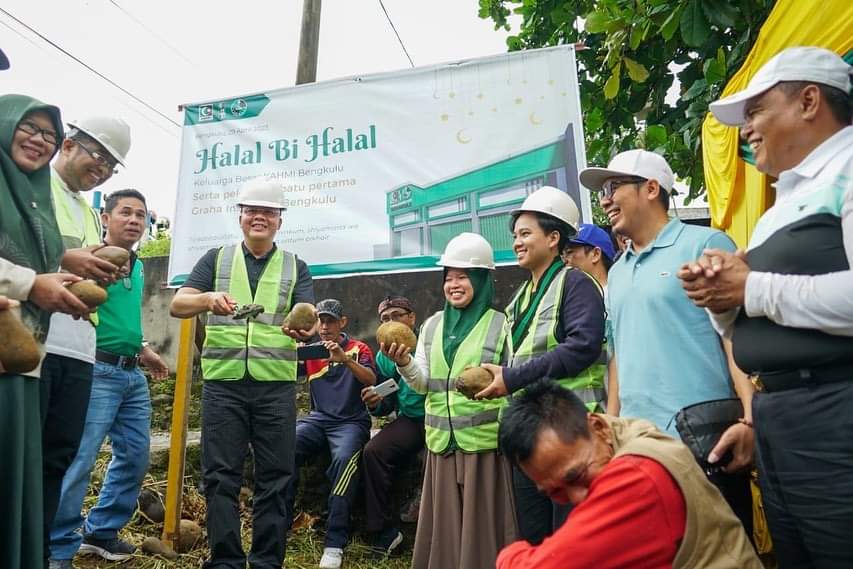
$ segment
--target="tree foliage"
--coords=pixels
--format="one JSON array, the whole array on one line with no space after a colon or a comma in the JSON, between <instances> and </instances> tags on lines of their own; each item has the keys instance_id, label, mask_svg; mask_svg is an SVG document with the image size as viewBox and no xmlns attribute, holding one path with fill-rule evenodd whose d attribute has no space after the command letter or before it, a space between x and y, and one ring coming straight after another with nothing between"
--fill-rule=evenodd
<instances>
[{"instance_id":1,"label":"tree foliage","mask_svg":"<svg viewBox=\"0 0 853 569\"><path fill-rule=\"evenodd\" d=\"M171 245L171 238L168 232L164 231L160 231L155 235L153 239L147 241L140 246L138 253L140 258L145 258L165 256L169 256Z\"/></svg>"},{"instance_id":2,"label":"tree foliage","mask_svg":"<svg viewBox=\"0 0 853 569\"><path fill-rule=\"evenodd\" d=\"M613 155L623 150L640 147L663 153L679 178L689 183L689 198L693 199L704 192L701 144L701 126L711 101L716 99L730 77L740 68L773 4L773 0L480 0L479 17L494 20L496 29L510 29L508 19L514 12L522 17L521 30L507 39L510 51L581 42L588 48L577 52L581 104L584 117L587 158L590 164L606 164ZM677 77L680 85L680 95L674 104L666 103L667 93Z\"/></svg>"}]
</instances>

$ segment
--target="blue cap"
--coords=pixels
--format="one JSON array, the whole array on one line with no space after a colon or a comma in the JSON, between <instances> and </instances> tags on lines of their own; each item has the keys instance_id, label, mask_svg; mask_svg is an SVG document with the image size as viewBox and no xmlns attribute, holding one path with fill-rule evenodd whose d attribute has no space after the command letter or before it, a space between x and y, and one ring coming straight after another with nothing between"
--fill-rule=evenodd
<instances>
[{"instance_id":1,"label":"blue cap","mask_svg":"<svg viewBox=\"0 0 853 569\"><path fill-rule=\"evenodd\" d=\"M612 262L615 256L615 249L611 239L607 232L593 224L582 224L576 236L568 241L570 245L586 245L599 248L606 257Z\"/></svg>"}]
</instances>

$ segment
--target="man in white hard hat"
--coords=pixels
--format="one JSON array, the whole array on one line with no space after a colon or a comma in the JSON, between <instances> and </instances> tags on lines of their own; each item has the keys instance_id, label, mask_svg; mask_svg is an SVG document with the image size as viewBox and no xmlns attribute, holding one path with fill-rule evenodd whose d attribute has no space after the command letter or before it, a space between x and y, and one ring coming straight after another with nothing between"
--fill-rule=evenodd
<instances>
[{"instance_id":1,"label":"man in white hard hat","mask_svg":"<svg viewBox=\"0 0 853 569\"><path fill-rule=\"evenodd\" d=\"M117 163L123 163L130 147L130 131L128 125L120 119L109 117L93 117L68 124L67 137L63 140L51 172L51 192L57 221L66 250L62 263L63 269L107 286L118 277L117 269L112 263L94 256L93 251L103 246L100 215L92 206L86 193L102 184L112 176ZM51 318L50 329L45 345L46 353L40 380L42 421L44 493L45 556L48 556L49 532L59 501L63 477L77 454L86 418L96 357L96 315L87 319L75 319L66 314L54 313Z\"/></svg>"},{"instance_id":2,"label":"man in white hard hat","mask_svg":"<svg viewBox=\"0 0 853 569\"><path fill-rule=\"evenodd\" d=\"M753 406L758 466L763 504L781 569L853 567L853 429L853 155L853 111L851 107L851 67L837 53L818 47L791 47L779 53L758 70L745 90L711 104L711 110L721 123L740 127L740 137L751 145L757 170L776 178L776 203L757 221L746 252L708 251L678 273L690 298L710 311L719 332L732 339L736 365L758 376ZM724 438L713 453L720 455L732 444Z\"/></svg>"},{"instance_id":3,"label":"man in white hard hat","mask_svg":"<svg viewBox=\"0 0 853 569\"><path fill-rule=\"evenodd\" d=\"M202 401L202 459L210 558L204 567L244 569L247 558L242 546L238 503L245 457L251 444L254 457L255 489L253 507L253 538L248 560L251 566L260 569L280 568L285 556L287 523L291 516L286 507L286 490L294 472L295 430L295 382L297 375L296 341L310 338L315 330L281 330L284 319L296 302L314 303L313 282L307 265L293 253L277 248L274 239L282 224L284 193L282 185L258 179L243 184L238 195L239 221L244 238L242 243L211 249L199 260L170 305L171 316L185 319L208 312L202 363L204 382ZM265 311L254 318L232 319L237 305L261 304Z\"/></svg>"},{"instance_id":4,"label":"man in white hard hat","mask_svg":"<svg viewBox=\"0 0 853 569\"><path fill-rule=\"evenodd\" d=\"M561 255L571 239L577 235L579 211L571 196L556 188L545 186L532 193L512 215L510 228L514 236L513 246L519 265L530 272L530 278L519 289L506 309L512 350L506 366L484 364L496 379L477 396L489 398L514 392L543 377L548 377L577 394L591 411L599 410L604 401L604 365L597 362L601 354L605 323L603 293L601 286L589 274L564 265ZM561 526L571 508L553 503L519 468L513 471L517 516L521 538L537 545Z\"/></svg>"},{"instance_id":5,"label":"man in white hard hat","mask_svg":"<svg viewBox=\"0 0 853 569\"><path fill-rule=\"evenodd\" d=\"M637 148L616 155L606 168L587 168L580 173L581 185L600 193L600 202L615 231L630 239L630 245L608 273L608 312L613 355L610 365L609 385L618 387L618 398L611 397L610 414L647 419L675 438L679 438L673 418L678 411L688 406L707 401L730 398L737 393L744 406L744 421L751 421L750 406L752 387L745 375L730 364L727 354L731 347L722 344L705 311L697 308L684 294L676 274L681 266L710 247L734 251L735 245L728 236L717 230L689 225L667 215L674 184L674 174L664 156ZM736 475L715 474L712 480L720 488L750 535L752 515L748 473L742 472ZM751 433L735 429L740 439L727 469L733 472L743 469L752 462L753 440Z\"/></svg>"}]
</instances>

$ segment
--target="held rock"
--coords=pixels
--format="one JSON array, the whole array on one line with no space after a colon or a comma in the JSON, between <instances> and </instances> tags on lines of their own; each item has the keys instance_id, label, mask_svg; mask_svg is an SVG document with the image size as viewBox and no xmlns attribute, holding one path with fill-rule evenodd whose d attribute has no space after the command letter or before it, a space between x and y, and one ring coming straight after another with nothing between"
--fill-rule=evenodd
<instances>
[{"instance_id":1,"label":"held rock","mask_svg":"<svg viewBox=\"0 0 853 569\"><path fill-rule=\"evenodd\" d=\"M94 308L104 303L107 299L107 292L94 281L87 279L71 284L68 288L69 291L91 308Z\"/></svg>"},{"instance_id":2,"label":"held rock","mask_svg":"<svg viewBox=\"0 0 853 569\"><path fill-rule=\"evenodd\" d=\"M480 367L468 367L460 374L455 383L456 389L470 399L474 399L475 394L486 388L493 380L493 374L487 369Z\"/></svg>"},{"instance_id":3,"label":"held rock","mask_svg":"<svg viewBox=\"0 0 853 569\"><path fill-rule=\"evenodd\" d=\"M410 327L400 322L390 321L379 326L376 333L377 343L384 344L387 349L393 343L408 346L413 352L417 344L417 339Z\"/></svg>"},{"instance_id":4,"label":"held rock","mask_svg":"<svg viewBox=\"0 0 853 569\"><path fill-rule=\"evenodd\" d=\"M113 246L106 246L95 251L93 255L107 261L122 269L129 260L129 252L124 248Z\"/></svg>"},{"instance_id":5,"label":"held rock","mask_svg":"<svg viewBox=\"0 0 853 569\"><path fill-rule=\"evenodd\" d=\"M15 374L20 374L32 371L39 365L41 358L39 347L32 334L29 330L21 321L12 309L0 311L0 361L6 373Z\"/></svg>"},{"instance_id":6,"label":"held rock","mask_svg":"<svg viewBox=\"0 0 853 569\"><path fill-rule=\"evenodd\" d=\"M283 326L293 330L308 331L313 327L317 320L314 306L309 303L296 303L287 316L284 321Z\"/></svg>"}]
</instances>

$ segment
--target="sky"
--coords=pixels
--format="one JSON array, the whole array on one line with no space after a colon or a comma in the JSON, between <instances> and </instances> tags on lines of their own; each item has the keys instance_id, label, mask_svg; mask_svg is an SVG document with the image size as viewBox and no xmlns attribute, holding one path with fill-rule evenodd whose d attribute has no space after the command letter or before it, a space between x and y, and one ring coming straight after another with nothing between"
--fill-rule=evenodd
<instances>
[{"instance_id":1,"label":"sky","mask_svg":"<svg viewBox=\"0 0 853 569\"><path fill-rule=\"evenodd\" d=\"M61 0L4 0L0 12L0 46L11 61L11 69L0 73L0 92L27 94L60 107L66 122L94 115L119 116L131 126L132 144L126 167L98 189L108 192L127 187L138 188L148 198L150 210L174 219L182 118L179 105L254 93L295 85L302 0L224 2L220 0ZM479 19L477 0L431 0L425 3L408 0L384 0L384 5L416 66L421 66L506 52L506 30L495 31L492 21ZM317 81L411 67L377 0L323 0ZM139 99L138 100L109 83L14 20L11 15Z\"/></svg>"}]
</instances>

